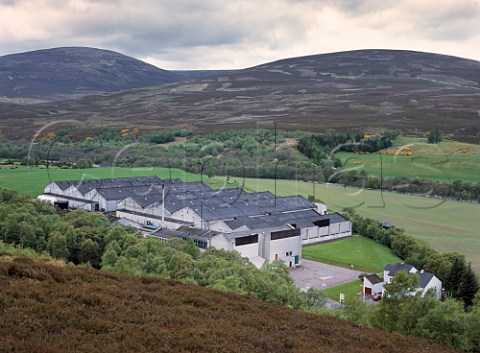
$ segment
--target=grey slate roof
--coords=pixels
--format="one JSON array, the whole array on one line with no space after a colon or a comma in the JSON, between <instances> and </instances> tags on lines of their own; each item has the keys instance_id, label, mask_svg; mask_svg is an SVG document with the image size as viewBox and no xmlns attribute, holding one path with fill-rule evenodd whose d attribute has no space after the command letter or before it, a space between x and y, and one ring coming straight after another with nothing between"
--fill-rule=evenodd
<instances>
[{"instance_id":1,"label":"grey slate roof","mask_svg":"<svg viewBox=\"0 0 480 353\"><path fill-rule=\"evenodd\" d=\"M381 283L384 281L376 274L372 274L365 277L371 282L369 283L376 284Z\"/></svg>"},{"instance_id":2,"label":"grey slate roof","mask_svg":"<svg viewBox=\"0 0 480 353\"><path fill-rule=\"evenodd\" d=\"M152 233L153 236L164 238L191 238L201 240L209 239L221 233L212 230L196 228L187 226L182 226L175 230L165 229L167 228L160 229Z\"/></svg>"},{"instance_id":3,"label":"grey slate roof","mask_svg":"<svg viewBox=\"0 0 480 353\"><path fill-rule=\"evenodd\" d=\"M399 263L392 265L393 264L389 264L385 266L384 271L387 271L387 274L390 276L394 276L397 272L402 271L402 270L407 272L408 274L414 267L414 266L403 263Z\"/></svg>"},{"instance_id":4,"label":"grey slate roof","mask_svg":"<svg viewBox=\"0 0 480 353\"><path fill-rule=\"evenodd\" d=\"M424 288L425 288L434 276L434 275L435 274L426 272L420 273L422 272L417 272L418 275L419 273L419 287Z\"/></svg>"},{"instance_id":5,"label":"grey slate roof","mask_svg":"<svg viewBox=\"0 0 480 353\"><path fill-rule=\"evenodd\" d=\"M303 210L299 211L286 213L276 213L259 217L238 217L234 220L225 222L226 225L233 229L237 229L243 226L245 226L252 229L264 226L271 226L285 224L295 224L297 228L306 228L315 226L315 222L323 220L329 220L331 224L344 222L348 221L338 213L323 215L321 215L317 212L313 210Z\"/></svg>"},{"instance_id":6,"label":"grey slate roof","mask_svg":"<svg viewBox=\"0 0 480 353\"><path fill-rule=\"evenodd\" d=\"M266 199L261 199L256 203L258 207L262 209L265 213L274 213L294 211L304 209L316 209L316 205L302 196L287 196L283 197L279 197Z\"/></svg>"}]
</instances>

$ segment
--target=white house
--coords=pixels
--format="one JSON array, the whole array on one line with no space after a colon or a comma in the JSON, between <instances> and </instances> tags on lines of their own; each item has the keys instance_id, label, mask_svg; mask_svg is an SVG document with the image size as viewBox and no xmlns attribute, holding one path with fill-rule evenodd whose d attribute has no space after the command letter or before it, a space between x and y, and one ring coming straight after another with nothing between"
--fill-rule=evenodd
<instances>
[{"instance_id":1,"label":"white house","mask_svg":"<svg viewBox=\"0 0 480 353\"><path fill-rule=\"evenodd\" d=\"M365 276L363 278L363 293L366 295L372 295L381 294L383 291L383 283L384 283L381 278L377 275L375 274L371 274L373 275Z\"/></svg>"},{"instance_id":2,"label":"white house","mask_svg":"<svg viewBox=\"0 0 480 353\"><path fill-rule=\"evenodd\" d=\"M432 273L425 272L422 270L418 271L414 266L403 263L399 263L395 264L388 264L384 269L384 278L382 284L382 296L385 291L383 285L391 282L396 273L403 271L410 275L417 275L419 279L418 286L411 294L414 295L420 292L422 297L431 289L435 292L435 296L437 300L440 300L442 295L442 282ZM364 293L367 295L370 287L373 295L374 286L373 288L373 283L377 279L370 280L371 275L364 278Z\"/></svg>"}]
</instances>

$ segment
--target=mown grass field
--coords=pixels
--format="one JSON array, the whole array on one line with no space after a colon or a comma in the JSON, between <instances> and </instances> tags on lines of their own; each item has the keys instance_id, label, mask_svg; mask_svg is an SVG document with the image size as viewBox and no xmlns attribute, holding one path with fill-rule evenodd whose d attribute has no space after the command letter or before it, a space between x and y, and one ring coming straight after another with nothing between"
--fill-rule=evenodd
<instances>
[{"instance_id":1,"label":"mown grass field","mask_svg":"<svg viewBox=\"0 0 480 353\"><path fill-rule=\"evenodd\" d=\"M351 282L350 282L336 286L330 287L323 290L325 296L338 302L340 297L340 293L344 293L345 303L351 303L357 296L363 292L363 280L356 280Z\"/></svg>"},{"instance_id":2,"label":"mown grass field","mask_svg":"<svg viewBox=\"0 0 480 353\"><path fill-rule=\"evenodd\" d=\"M355 236L346 239L303 247L302 252L302 256L307 259L349 268L352 263L355 270L373 273L382 271L385 266L390 263L396 263L402 261L395 256L389 248L363 236Z\"/></svg>"},{"instance_id":3,"label":"mown grass field","mask_svg":"<svg viewBox=\"0 0 480 353\"><path fill-rule=\"evenodd\" d=\"M476 272L480 274L480 205L451 201L446 201L379 191L351 188L327 184L315 184L316 196L326 203L331 211L340 211L346 207L354 207L359 214L378 220L387 220L397 226L405 229L408 233L437 250L446 252L455 251L465 254ZM0 170L0 187L18 190L33 197L42 192L44 186L51 180L62 180L86 178L104 178L149 175L158 175L164 178L169 178L169 169L161 168L146 168L142 169L114 168L77 170L53 169L48 170L28 167L10 170ZM245 179L231 177L230 181L237 181L240 185L244 185L246 191L276 191L279 196L288 195L300 195L307 196L313 193L313 184L301 181L281 180L275 181L271 179ZM178 177L188 181L201 179L198 175L190 174L180 170L172 170L172 178ZM214 187L219 188L223 185L222 178L218 177L207 181L215 183Z\"/></svg>"},{"instance_id":4,"label":"mown grass field","mask_svg":"<svg viewBox=\"0 0 480 353\"><path fill-rule=\"evenodd\" d=\"M475 145L456 142L448 142L437 144L429 144L423 139L404 139L399 141L399 144L388 151L393 152L411 152L412 156L398 155L386 155L372 154L362 155L345 152L339 152L335 155L340 159L346 169L356 169L360 170L364 169L369 175L373 176L380 177L382 168L384 178L389 178L398 176L403 177L418 178L450 183L456 179L461 179L465 182L480 183L480 145Z\"/></svg>"},{"instance_id":5,"label":"mown grass field","mask_svg":"<svg viewBox=\"0 0 480 353\"><path fill-rule=\"evenodd\" d=\"M138 176L158 176L162 178L170 178L170 171L166 168L101 168L79 169L64 169L54 168L42 169L34 167L23 166L16 169L0 169L0 187L16 190L30 196L35 197L43 192L43 188L52 181L67 180L95 179L98 178L114 178ZM202 179L199 175L191 174L179 169L171 169L171 178L179 178L185 181L197 181ZM221 187L224 183L214 178L204 177L204 181L208 183L213 183L217 187Z\"/></svg>"}]
</instances>

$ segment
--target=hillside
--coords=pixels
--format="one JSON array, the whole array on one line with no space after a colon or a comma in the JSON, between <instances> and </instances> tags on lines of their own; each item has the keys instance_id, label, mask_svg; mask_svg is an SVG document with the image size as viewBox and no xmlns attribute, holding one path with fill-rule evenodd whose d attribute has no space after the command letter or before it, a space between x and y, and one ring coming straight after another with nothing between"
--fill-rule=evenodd
<instances>
[{"instance_id":1,"label":"hillside","mask_svg":"<svg viewBox=\"0 0 480 353\"><path fill-rule=\"evenodd\" d=\"M421 339L396 335L357 326L348 322L304 313L258 301L251 298L230 293L225 293L163 279L129 277L93 270L77 268L64 268L52 263L43 263L23 258L12 259L0 256L0 269L2 321L0 328L0 351L31 352L207 352L358 352L453 352L448 349Z\"/></svg>"},{"instance_id":2,"label":"hillside","mask_svg":"<svg viewBox=\"0 0 480 353\"><path fill-rule=\"evenodd\" d=\"M193 81L172 83L158 87L132 90L116 94L88 97L67 102L32 105L4 105L3 126L9 126L12 134L31 132L32 128L15 132L14 127L20 119L35 118L37 128L48 122L59 119L74 118L93 126L134 126L144 129L158 129L166 126L201 130L251 128L272 128L275 121L279 128L321 131L329 128L340 129L354 129L399 128L405 131L421 134L438 125L443 132L451 134L457 139L478 142L480 102L480 62L448 56L408 51L380 50L361 50L288 59L233 72L227 72L215 77L201 77Z\"/></svg>"},{"instance_id":3,"label":"hillside","mask_svg":"<svg viewBox=\"0 0 480 353\"><path fill-rule=\"evenodd\" d=\"M167 71L133 58L112 51L82 47L63 47L29 52L4 56L0 57L0 97L13 98L34 98L44 100L58 99L104 92L113 92L186 80L183 76Z\"/></svg>"}]
</instances>

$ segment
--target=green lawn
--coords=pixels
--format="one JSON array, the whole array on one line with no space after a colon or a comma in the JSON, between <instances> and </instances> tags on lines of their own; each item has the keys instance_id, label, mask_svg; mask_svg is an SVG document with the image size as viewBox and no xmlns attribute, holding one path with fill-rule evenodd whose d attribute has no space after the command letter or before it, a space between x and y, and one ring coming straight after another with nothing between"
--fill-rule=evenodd
<instances>
[{"instance_id":1,"label":"green lawn","mask_svg":"<svg viewBox=\"0 0 480 353\"><path fill-rule=\"evenodd\" d=\"M331 242L324 243L303 247L302 256L307 259L350 268L350 264L353 264L355 270L372 273L381 272L385 266L390 263L396 263L402 260L395 256L389 248L363 236L355 236L353 237Z\"/></svg>"},{"instance_id":2,"label":"green lawn","mask_svg":"<svg viewBox=\"0 0 480 353\"><path fill-rule=\"evenodd\" d=\"M113 178L137 176L151 176L156 175L162 178L170 178L170 171L166 168L101 168L79 169L63 169L55 168L43 169L24 166L17 169L0 169L0 187L16 190L33 197L35 197L43 192L43 188L52 181L69 180L94 179L99 178ZM201 180L200 175L191 174L179 169L171 169L171 178L179 178L185 181L197 181ZM208 183L218 183L213 187L221 187L224 183L219 179L204 177L204 181Z\"/></svg>"},{"instance_id":3,"label":"green lawn","mask_svg":"<svg viewBox=\"0 0 480 353\"><path fill-rule=\"evenodd\" d=\"M406 140L402 145L391 148L390 151L398 151L403 147L407 147L412 154L411 156L401 156L372 154L362 155L345 152L339 152L335 154L342 162L345 167L349 169L354 168L360 170L364 169L369 175L380 177L381 171L383 167L383 177L388 178L399 176L403 177L427 179L435 181L446 182L451 182L456 179L460 179L465 182L480 183L480 146L455 142L449 142L438 144L429 144L422 142L408 144Z\"/></svg>"},{"instance_id":4,"label":"green lawn","mask_svg":"<svg viewBox=\"0 0 480 353\"><path fill-rule=\"evenodd\" d=\"M336 286L327 288L323 291L325 296L338 302L340 297L340 293L344 294L346 304L347 303L351 303L359 293L360 295L363 291L363 280L356 280L351 282L350 282Z\"/></svg>"}]
</instances>

